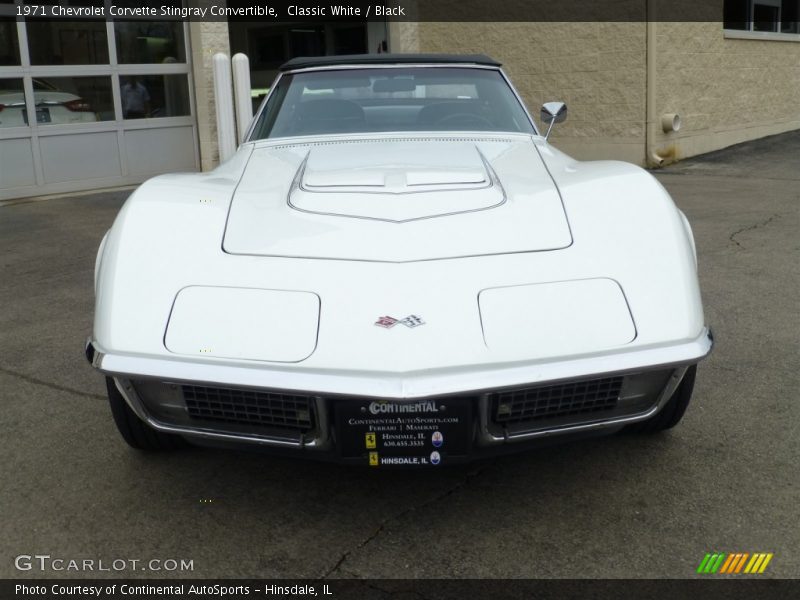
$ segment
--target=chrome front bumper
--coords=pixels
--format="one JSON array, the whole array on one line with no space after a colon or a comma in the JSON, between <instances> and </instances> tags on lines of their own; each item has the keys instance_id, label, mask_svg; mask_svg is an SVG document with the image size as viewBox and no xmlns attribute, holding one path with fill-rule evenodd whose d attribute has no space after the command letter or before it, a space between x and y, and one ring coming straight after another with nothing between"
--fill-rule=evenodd
<instances>
[{"instance_id":1,"label":"chrome front bumper","mask_svg":"<svg viewBox=\"0 0 800 600\"><path fill-rule=\"evenodd\" d=\"M659 411L680 383L687 368L709 354L713 346L711 330L705 329L697 339L684 344L621 354L611 357L592 358L468 373L457 378L451 374L425 375L413 378L394 376L383 378L291 373L291 385L280 385L289 383L290 372L278 370L107 354L98 350L91 340L86 344L86 357L93 366L115 380L117 387L134 413L154 429L191 438L195 440L325 452L333 449L329 411L330 403L343 396L370 397L383 400L408 400L449 395L468 396L477 402L475 446L485 448L549 437L617 429L627 424L648 419ZM315 398L318 421L314 435L281 435L224 431L214 427L168 423L155 417L140 397L131 381L138 379L242 388L307 391L310 387ZM635 414L593 419L583 418L567 423L514 432L499 432L490 421L489 395L498 389L521 385L535 386L608 375L622 375L655 370L670 371L667 382L653 404L646 410ZM306 390L297 388L298 380L309 386Z\"/></svg>"}]
</instances>

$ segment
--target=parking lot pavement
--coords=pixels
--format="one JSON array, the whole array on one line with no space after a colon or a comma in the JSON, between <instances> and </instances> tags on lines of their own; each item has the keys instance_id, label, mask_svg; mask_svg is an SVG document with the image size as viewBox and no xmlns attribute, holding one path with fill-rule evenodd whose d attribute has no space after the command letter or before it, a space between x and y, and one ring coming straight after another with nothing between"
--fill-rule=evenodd
<instances>
[{"instance_id":1,"label":"parking lot pavement","mask_svg":"<svg viewBox=\"0 0 800 600\"><path fill-rule=\"evenodd\" d=\"M83 359L83 341L91 328L93 270L96 248L128 192L113 192L14 204L0 208L0 502L0 577L54 575L14 570L15 555L43 553L67 559L193 559L194 571L176 575L207 577L690 577L707 551L774 552L767 576L800 577L798 459L800 455L799 332L800 131L690 160L656 173L695 228L707 322L713 326L717 344L713 355L700 366L694 399L680 427L657 437L606 437L435 471L380 472L238 452L193 450L170 455L140 455L126 448L113 426L101 379ZM164 573L125 571L112 575L158 576Z\"/></svg>"}]
</instances>

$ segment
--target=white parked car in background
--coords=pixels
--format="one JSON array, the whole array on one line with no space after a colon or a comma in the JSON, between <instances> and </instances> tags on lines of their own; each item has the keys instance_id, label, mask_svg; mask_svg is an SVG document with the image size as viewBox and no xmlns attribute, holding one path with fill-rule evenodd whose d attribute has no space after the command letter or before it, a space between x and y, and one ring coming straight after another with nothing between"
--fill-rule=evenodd
<instances>
[{"instance_id":1,"label":"white parked car in background","mask_svg":"<svg viewBox=\"0 0 800 600\"><path fill-rule=\"evenodd\" d=\"M36 122L40 124L61 124L95 122L97 117L92 106L84 99L76 95L62 91L47 81L40 79L33 79L34 103L36 111ZM16 79L0 79L0 128L29 126L28 112L25 101L25 95L21 85L22 80Z\"/></svg>"},{"instance_id":2,"label":"white parked car in background","mask_svg":"<svg viewBox=\"0 0 800 600\"><path fill-rule=\"evenodd\" d=\"M579 162L553 148L537 128L497 62L484 56L383 55L295 59L284 65L238 153L212 173L156 176L131 195L101 245L96 264L96 312L86 356L105 376L116 425L129 445L142 449L168 449L184 443L254 446L372 466L408 465L433 467L554 439L626 430L659 431L679 422L692 394L696 364L711 351L712 339L703 317L691 229L662 186L647 172L631 164L611 161ZM546 103L541 114L548 128L567 117L563 103Z\"/></svg>"}]
</instances>

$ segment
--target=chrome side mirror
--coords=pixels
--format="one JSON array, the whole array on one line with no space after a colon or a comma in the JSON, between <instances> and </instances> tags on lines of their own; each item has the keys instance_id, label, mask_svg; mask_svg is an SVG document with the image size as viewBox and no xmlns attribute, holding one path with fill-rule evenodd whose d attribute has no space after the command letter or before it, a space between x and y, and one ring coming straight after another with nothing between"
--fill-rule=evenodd
<instances>
[{"instance_id":1,"label":"chrome side mirror","mask_svg":"<svg viewBox=\"0 0 800 600\"><path fill-rule=\"evenodd\" d=\"M550 124L545 135L546 140L549 136L551 131L555 123L560 123L566 120L567 114L567 107L565 103L561 102L548 102L542 105L540 114L541 122Z\"/></svg>"}]
</instances>

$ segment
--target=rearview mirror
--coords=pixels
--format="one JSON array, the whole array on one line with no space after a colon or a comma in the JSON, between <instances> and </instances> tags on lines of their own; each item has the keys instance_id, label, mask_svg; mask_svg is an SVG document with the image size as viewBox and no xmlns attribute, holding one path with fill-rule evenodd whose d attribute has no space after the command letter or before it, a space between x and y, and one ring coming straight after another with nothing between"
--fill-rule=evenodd
<instances>
[{"instance_id":1,"label":"rearview mirror","mask_svg":"<svg viewBox=\"0 0 800 600\"><path fill-rule=\"evenodd\" d=\"M561 102L548 102L542 105L540 116L542 122L550 124L544 138L547 139L549 136L551 131L555 123L560 123L566 120L567 116L567 107L565 103Z\"/></svg>"}]
</instances>

